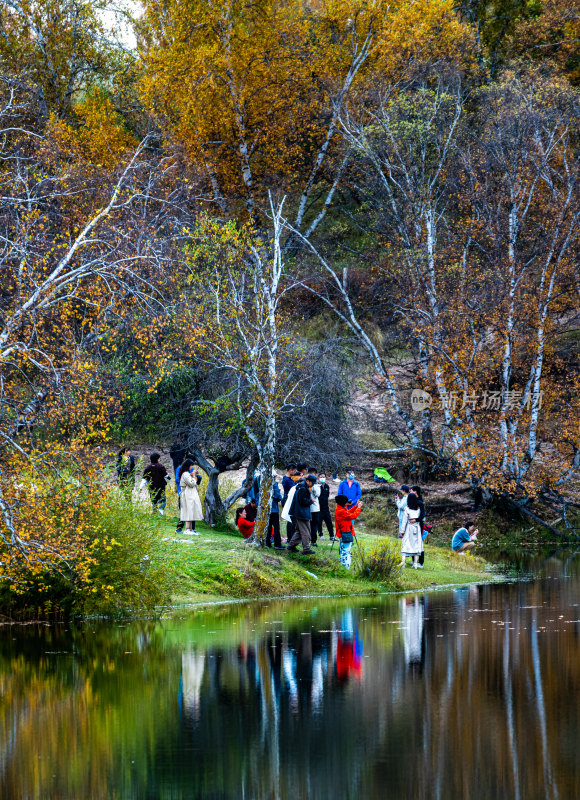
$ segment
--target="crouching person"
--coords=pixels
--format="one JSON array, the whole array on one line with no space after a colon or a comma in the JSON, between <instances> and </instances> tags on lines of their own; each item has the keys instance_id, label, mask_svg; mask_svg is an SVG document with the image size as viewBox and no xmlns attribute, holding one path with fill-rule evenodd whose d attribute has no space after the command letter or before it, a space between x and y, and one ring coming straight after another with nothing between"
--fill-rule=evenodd
<instances>
[{"instance_id":1,"label":"crouching person","mask_svg":"<svg viewBox=\"0 0 580 800\"><path fill-rule=\"evenodd\" d=\"M453 537L451 546L453 551L459 553L465 553L475 548L478 531L473 524L468 522L461 528L456 531Z\"/></svg>"},{"instance_id":2,"label":"crouching person","mask_svg":"<svg viewBox=\"0 0 580 800\"><path fill-rule=\"evenodd\" d=\"M237 527L244 539L249 539L253 533L255 525L255 519L252 521L248 519L246 507L239 507L236 511L235 521Z\"/></svg>"},{"instance_id":3,"label":"crouching person","mask_svg":"<svg viewBox=\"0 0 580 800\"><path fill-rule=\"evenodd\" d=\"M336 535L339 539L340 543L340 562L346 569L350 569L352 556L352 548L355 536L353 522L360 514L362 509L362 502L359 500L356 505L349 509L346 507L349 502L349 498L343 494L339 494L336 498L335 523Z\"/></svg>"}]
</instances>

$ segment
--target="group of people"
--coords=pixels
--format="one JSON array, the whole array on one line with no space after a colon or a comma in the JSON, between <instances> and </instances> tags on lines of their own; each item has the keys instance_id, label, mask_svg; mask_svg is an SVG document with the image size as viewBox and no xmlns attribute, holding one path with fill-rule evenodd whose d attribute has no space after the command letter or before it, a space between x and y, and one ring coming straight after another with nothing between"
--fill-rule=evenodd
<instances>
[{"instance_id":1,"label":"group of people","mask_svg":"<svg viewBox=\"0 0 580 800\"><path fill-rule=\"evenodd\" d=\"M354 520L360 515L363 505L361 498L362 492L353 470L347 470L344 480L339 484L334 516L329 508L330 488L326 474L307 464L289 463L279 486L276 472L273 471L272 500L266 538L266 546L281 551L297 552L300 544L304 555L313 555L326 530L330 543L339 542L340 562L350 570L355 533ZM431 531L425 520L425 506L420 487L402 484L395 497L403 566L410 557L414 569L423 569L425 554L424 543ZM201 472L184 452L179 464L173 458L180 519L176 531L189 535L197 535L196 522L203 519L203 510L198 491L202 478ZM155 451L150 456L150 463L145 467L140 488L148 487L153 511L163 515L166 507L166 487L172 478ZM238 530L246 540L252 536L257 516L260 487L260 473L257 469L245 505L237 508L235 519ZM130 495L135 487L136 463L130 449L122 448L118 455L116 468L120 489ZM478 531L470 521L454 533L451 546L455 552L464 553L474 549ZM282 540L281 521L286 523L285 545Z\"/></svg>"},{"instance_id":2,"label":"group of people","mask_svg":"<svg viewBox=\"0 0 580 800\"><path fill-rule=\"evenodd\" d=\"M399 531L399 536L402 540L401 547L402 561L404 565L408 557L412 557L412 568L422 568L424 564L424 541L427 537L429 532L425 522L425 507L420 487L416 485L411 487L403 483L395 495L395 502L398 511Z\"/></svg>"},{"instance_id":3,"label":"group of people","mask_svg":"<svg viewBox=\"0 0 580 800\"><path fill-rule=\"evenodd\" d=\"M405 564L408 557L412 557L412 568L423 568L424 562L424 542L428 537L431 531L431 527L425 523L425 507L420 487L416 485L410 486L403 484L396 493L395 502L398 510L399 528L399 536L402 540L401 545L402 563ZM478 531L473 523L469 521L455 532L451 544L452 550L457 553L465 553L475 548Z\"/></svg>"},{"instance_id":4,"label":"group of people","mask_svg":"<svg viewBox=\"0 0 580 800\"><path fill-rule=\"evenodd\" d=\"M202 475L191 458L185 456L177 466L174 460L175 474L175 483L178 499L180 520L176 531L189 535L198 535L195 529L196 521L203 520L203 511L197 487L202 482ZM166 490L172 476L161 462L161 455L155 451L149 456L150 463L144 468L140 489L148 488L154 514L164 515L167 501ZM120 490L130 497L135 487L136 466L134 457L129 448L122 448L118 454L116 468Z\"/></svg>"},{"instance_id":5,"label":"group of people","mask_svg":"<svg viewBox=\"0 0 580 800\"><path fill-rule=\"evenodd\" d=\"M266 545L275 549L296 552L301 544L303 555L313 555L320 539L324 539L324 527L331 543L339 539L341 563L350 568L353 537L353 520L359 515L362 508L360 483L356 480L352 470L347 471L345 479L340 483L336 500L337 505L333 520L329 505L330 489L326 474L307 464L290 463L287 467L280 486L274 471L272 499L266 539ZM246 505L236 510L236 524L244 537L249 538L253 532L257 515L260 486L260 472L256 471L251 489L246 498ZM282 543L281 520L286 523L286 546Z\"/></svg>"}]
</instances>

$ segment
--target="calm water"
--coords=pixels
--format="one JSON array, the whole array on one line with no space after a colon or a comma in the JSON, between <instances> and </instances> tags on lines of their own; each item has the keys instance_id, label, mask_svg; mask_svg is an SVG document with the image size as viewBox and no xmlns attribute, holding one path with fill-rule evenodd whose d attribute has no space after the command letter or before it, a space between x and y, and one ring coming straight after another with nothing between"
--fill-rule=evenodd
<instances>
[{"instance_id":1,"label":"calm water","mask_svg":"<svg viewBox=\"0 0 580 800\"><path fill-rule=\"evenodd\" d=\"M543 576L534 580L383 599L323 600L231 606L188 613L179 619L125 625L95 623L73 628L58 626L1 626L0 631L0 794L1 799L186 798L268 800L410 798L580 798L580 557L569 552L535 563Z\"/></svg>"}]
</instances>

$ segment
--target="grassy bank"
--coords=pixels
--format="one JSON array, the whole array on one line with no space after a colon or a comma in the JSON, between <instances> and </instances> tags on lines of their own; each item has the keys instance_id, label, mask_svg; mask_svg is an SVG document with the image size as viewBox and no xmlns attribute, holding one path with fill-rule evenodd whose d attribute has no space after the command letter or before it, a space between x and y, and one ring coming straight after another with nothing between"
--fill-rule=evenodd
<instances>
[{"instance_id":1,"label":"grassy bank","mask_svg":"<svg viewBox=\"0 0 580 800\"><path fill-rule=\"evenodd\" d=\"M448 548L427 545L424 570L400 569L399 543L390 537L379 536L374 532L360 530L358 536L362 554L356 549L351 570L347 571L340 563L337 543L332 549L328 539L321 540L315 556L304 556L249 546L236 534L227 528L210 528L198 523L199 537L182 537L177 535L173 555L178 581L172 600L176 603L187 603L261 597L357 594L432 588L439 586L489 580L491 576L487 563L478 557L456 555ZM392 553L397 564L388 575L369 577L366 567L379 539L381 547Z\"/></svg>"},{"instance_id":2,"label":"grassy bank","mask_svg":"<svg viewBox=\"0 0 580 800\"><path fill-rule=\"evenodd\" d=\"M348 571L340 564L338 543L331 549L328 537L320 541L315 555L307 556L248 545L230 522L214 528L198 523L199 537L175 533L176 515L175 497L170 497L166 517L153 516L146 504L132 504L113 490L87 521L87 564L85 580L68 580L62 574L42 575L17 593L7 583L0 590L0 612L14 618L48 616L141 614L172 605L240 599L323 595L336 596L432 588L445 585L485 581L491 578L489 567L483 559L469 555L460 556L452 553L449 546L427 545L424 570L400 569L400 542L390 532L391 518L375 519L370 513L367 525L357 524L358 546L354 545L352 569Z\"/></svg>"}]
</instances>

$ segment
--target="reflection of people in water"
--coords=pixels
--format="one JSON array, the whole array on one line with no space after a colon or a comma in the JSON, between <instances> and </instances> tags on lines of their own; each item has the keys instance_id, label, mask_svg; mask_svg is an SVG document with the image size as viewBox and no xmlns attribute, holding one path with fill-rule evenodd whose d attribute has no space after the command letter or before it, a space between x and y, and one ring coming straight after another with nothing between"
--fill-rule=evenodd
<instances>
[{"instance_id":1,"label":"reflection of people in water","mask_svg":"<svg viewBox=\"0 0 580 800\"><path fill-rule=\"evenodd\" d=\"M282 687L282 676L283 650L281 638L276 636L273 640L266 643L266 652L268 657L273 684L273 687L277 703L279 703Z\"/></svg>"},{"instance_id":2,"label":"reflection of people in water","mask_svg":"<svg viewBox=\"0 0 580 800\"><path fill-rule=\"evenodd\" d=\"M402 621L404 629L404 645L405 661L408 667L414 672L420 672L422 668L424 660L424 605L418 595L411 598L407 597L402 600Z\"/></svg>"},{"instance_id":3,"label":"reflection of people in water","mask_svg":"<svg viewBox=\"0 0 580 800\"><path fill-rule=\"evenodd\" d=\"M344 635L340 634L337 641L336 656L336 665L337 677L339 681L347 681L351 676L360 678L362 675L362 643L356 634L352 635L348 634Z\"/></svg>"},{"instance_id":4,"label":"reflection of people in water","mask_svg":"<svg viewBox=\"0 0 580 800\"><path fill-rule=\"evenodd\" d=\"M354 625L352 611L349 610L343 614L341 622L341 631L338 636L336 647L336 672L339 682L346 681L352 676L360 678L362 675L362 663L363 649L362 640L358 637L358 633Z\"/></svg>"},{"instance_id":5,"label":"reflection of people in water","mask_svg":"<svg viewBox=\"0 0 580 800\"><path fill-rule=\"evenodd\" d=\"M309 705L313 674L313 664L312 635L306 632L306 635L300 636L297 647L295 672L298 690L298 696L300 704L306 709Z\"/></svg>"},{"instance_id":6,"label":"reflection of people in water","mask_svg":"<svg viewBox=\"0 0 580 800\"><path fill-rule=\"evenodd\" d=\"M180 683L179 703L181 711L186 715L191 717L196 721L199 719L201 686L204 674L205 660L205 653L185 652L182 655L182 673Z\"/></svg>"},{"instance_id":7,"label":"reflection of people in water","mask_svg":"<svg viewBox=\"0 0 580 800\"><path fill-rule=\"evenodd\" d=\"M237 654L238 663L240 668L238 672L240 697L245 697L249 696L253 693L258 677L258 672L256 662L256 651L252 645L248 645L244 642L241 642L238 647Z\"/></svg>"},{"instance_id":8,"label":"reflection of people in water","mask_svg":"<svg viewBox=\"0 0 580 800\"><path fill-rule=\"evenodd\" d=\"M453 589L454 605L455 605L462 609L466 608L469 597L469 586L464 586L462 587L457 587Z\"/></svg>"},{"instance_id":9,"label":"reflection of people in water","mask_svg":"<svg viewBox=\"0 0 580 800\"><path fill-rule=\"evenodd\" d=\"M288 646L282 653L282 669L284 681L289 698L289 705L292 713L307 712L317 709L322 701L324 676L323 663L326 663L326 655L329 643L327 634L312 631L308 633L289 632L287 641Z\"/></svg>"}]
</instances>

